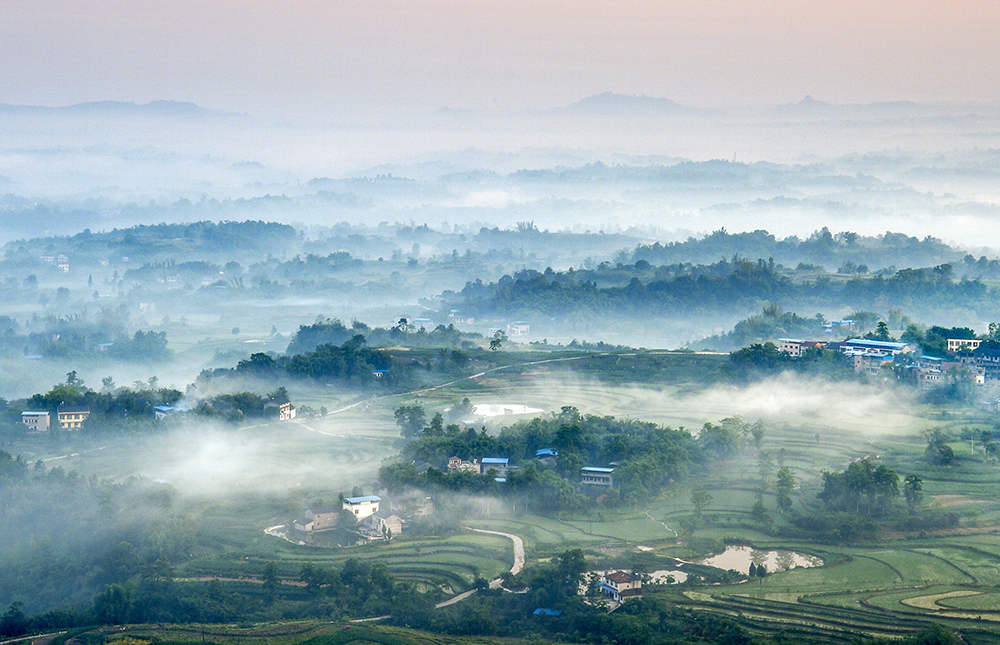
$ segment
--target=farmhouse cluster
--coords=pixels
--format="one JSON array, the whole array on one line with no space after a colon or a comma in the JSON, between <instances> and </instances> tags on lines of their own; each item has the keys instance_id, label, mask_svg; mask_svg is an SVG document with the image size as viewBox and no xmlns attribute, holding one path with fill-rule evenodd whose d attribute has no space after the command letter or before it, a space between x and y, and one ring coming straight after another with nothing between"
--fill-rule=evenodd
<instances>
[{"instance_id":1,"label":"farmhouse cluster","mask_svg":"<svg viewBox=\"0 0 1000 645\"><path fill-rule=\"evenodd\" d=\"M293 521L292 526L301 539L307 536L315 536L338 529L349 531L361 541L387 541L402 534L410 525L410 516L415 517L425 516L433 514L433 503L429 497L418 499L409 504L400 504L397 510L390 500L377 495L360 495L342 498L339 504L324 505L306 509L302 517Z\"/></svg>"},{"instance_id":2,"label":"farmhouse cluster","mask_svg":"<svg viewBox=\"0 0 1000 645\"><path fill-rule=\"evenodd\" d=\"M947 339L948 358L943 358L918 354L916 346L907 343L865 339L849 339L842 342L833 342L787 338L779 338L776 344L779 350L794 358L802 357L810 348L838 351L852 361L855 372L877 375L886 367L903 360L907 374L914 383L923 386L929 386L941 381L945 375L967 378L980 385L990 381L1000 381L1000 348L983 345L983 339Z\"/></svg>"}]
</instances>

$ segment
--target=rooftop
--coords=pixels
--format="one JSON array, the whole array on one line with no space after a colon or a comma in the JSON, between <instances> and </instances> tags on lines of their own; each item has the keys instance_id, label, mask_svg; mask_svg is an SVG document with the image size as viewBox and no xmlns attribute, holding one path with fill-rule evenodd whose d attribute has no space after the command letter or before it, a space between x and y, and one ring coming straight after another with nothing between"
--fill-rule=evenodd
<instances>
[{"instance_id":1,"label":"rooftop","mask_svg":"<svg viewBox=\"0 0 1000 645\"><path fill-rule=\"evenodd\" d=\"M899 351L907 347L907 343L881 341L862 339L850 339L841 344L843 345L859 347L867 347Z\"/></svg>"},{"instance_id":2,"label":"rooftop","mask_svg":"<svg viewBox=\"0 0 1000 645\"><path fill-rule=\"evenodd\" d=\"M379 496L371 495L370 496L350 497L345 497L344 500L346 503L353 504L359 504L376 502L380 502L381 498Z\"/></svg>"}]
</instances>

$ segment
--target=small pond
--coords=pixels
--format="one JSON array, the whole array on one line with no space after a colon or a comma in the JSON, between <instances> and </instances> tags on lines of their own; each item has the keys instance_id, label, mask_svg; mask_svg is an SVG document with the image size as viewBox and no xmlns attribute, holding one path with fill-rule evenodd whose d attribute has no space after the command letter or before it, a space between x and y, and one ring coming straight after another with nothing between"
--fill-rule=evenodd
<instances>
[{"instance_id":1,"label":"small pond","mask_svg":"<svg viewBox=\"0 0 1000 645\"><path fill-rule=\"evenodd\" d=\"M805 568L822 566L824 562L821 558L786 550L761 550L746 546L728 546L724 552L699 561L698 563L726 570L732 569L744 573L748 572L751 562L759 567L762 563L769 572L783 571L794 568Z\"/></svg>"},{"instance_id":2,"label":"small pond","mask_svg":"<svg viewBox=\"0 0 1000 645\"><path fill-rule=\"evenodd\" d=\"M679 570L658 570L650 572L650 582L653 584L669 584L672 577L674 583L679 584L685 582L689 576L686 572Z\"/></svg>"}]
</instances>

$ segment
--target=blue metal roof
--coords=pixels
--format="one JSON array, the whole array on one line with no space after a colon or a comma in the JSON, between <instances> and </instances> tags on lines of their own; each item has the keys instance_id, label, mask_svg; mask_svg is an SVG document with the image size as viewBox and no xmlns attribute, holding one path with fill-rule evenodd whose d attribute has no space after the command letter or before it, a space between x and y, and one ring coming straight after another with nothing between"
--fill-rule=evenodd
<instances>
[{"instance_id":1,"label":"blue metal roof","mask_svg":"<svg viewBox=\"0 0 1000 645\"><path fill-rule=\"evenodd\" d=\"M610 474L614 472L614 468L592 467L582 467L580 472L590 472L597 473Z\"/></svg>"},{"instance_id":2,"label":"blue metal roof","mask_svg":"<svg viewBox=\"0 0 1000 645\"><path fill-rule=\"evenodd\" d=\"M370 496L352 497L348 497L344 498L344 501L350 504L359 504L367 502L381 502L381 497L372 495Z\"/></svg>"},{"instance_id":3,"label":"blue metal roof","mask_svg":"<svg viewBox=\"0 0 1000 645\"><path fill-rule=\"evenodd\" d=\"M557 616L561 615L562 611L544 608L537 608L533 613L533 615Z\"/></svg>"},{"instance_id":4,"label":"blue metal roof","mask_svg":"<svg viewBox=\"0 0 1000 645\"><path fill-rule=\"evenodd\" d=\"M498 464L507 465L510 459L506 458L497 458L485 457L481 459L481 464Z\"/></svg>"},{"instance_id":5,"label":"blue metal roof","mask_svg":"<svg viewBox=\"0 0 1000 645\"><path fill-rule=\"evenodd\" d=\"M850 339L841 344L856 347L865 347L894 350L899 351L905 348L908 344L904 343L883 341L879 341L863 339Z\"/></svg>"}]
</instances>

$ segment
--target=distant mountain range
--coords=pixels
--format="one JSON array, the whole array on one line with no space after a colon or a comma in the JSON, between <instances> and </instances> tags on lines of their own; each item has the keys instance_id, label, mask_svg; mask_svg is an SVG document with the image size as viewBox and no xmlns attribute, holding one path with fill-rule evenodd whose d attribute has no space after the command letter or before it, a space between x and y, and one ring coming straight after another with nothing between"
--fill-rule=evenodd
<instances>
[{"instance_id":1,"label":"distant mountain range","mask_svg":"<svg viewBox=\"0 0 1000 645\"><path fill-rule=\"evenodd\" d=\"M993 105L980 105L919 103L910 101L877 102L865 104L834 104L819 100L808 95L799 102L777 106L768 111L772 114L788 117L865 118L906 118L948 116L975 114L996 114L998 107Z\"/></svg>"},{"instance_id":2,"label":"distant mountain range","mask_svg":"<svg viewBox=\"0 0 1000 645\"><path fill-rule=\"evenodd\" d=\"M158 116L237 116L233 113L204 108L193 103L163 100L142 104L132 102L110 101L88 102L59 107L27 105L0 104L0 113L15 114L45 114L86 115L100 114Z\"/></svg>"},{"instance_id":3,"label":"distant mountain range","mask_svg":"<svg viewBox=\"0 0 1000 645\"><path fill-rule=\"evenodd\" d=\"M641 114L653 116L661 115L685 115L703 112L704 111L686 106L666 98L641 95L626 95L609 92L587 97L567 106L557 108L549 113L562 114L573 114L591 116L609 116L617 114Z\"/></svg>"}]
</instances>

